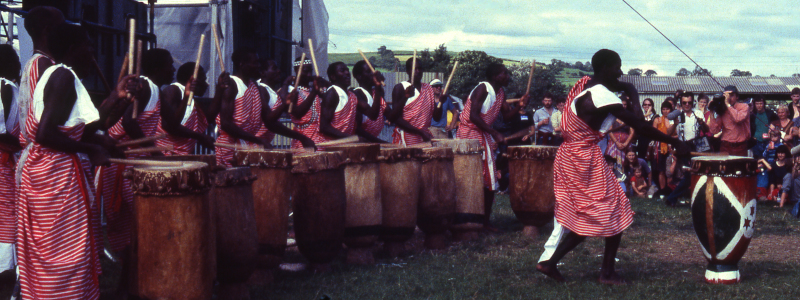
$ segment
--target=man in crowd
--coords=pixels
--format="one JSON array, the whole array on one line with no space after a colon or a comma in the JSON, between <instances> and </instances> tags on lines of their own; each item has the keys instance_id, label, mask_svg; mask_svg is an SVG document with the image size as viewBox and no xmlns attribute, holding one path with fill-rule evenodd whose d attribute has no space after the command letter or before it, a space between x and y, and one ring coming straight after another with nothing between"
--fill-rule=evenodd
<instances>
[{"instance_id":1,"label":"man in crowd","mask_svg":"<svg viewBox=\"0 0 800 300\"><path fill-rule=\"evenodd\" d=\"M459 113L450 97L448 97L442 104L442 117L438 120L432 119L430 128L428 128L435 139L446 139L451 137L449 132L452 128L447 119L447 111L451 112L453 116L452 124L458 123ZM438 99L442 94L443 83L440 79L435 79L430 82L430 85L433 90L435 99Z\"/></svg>"},{"instance_id":2,"label":"man in crowd","mask_svg":"<svg viewBox=\"0 0 800 300\"><path fill-rule=\"evenodd\" d=\"M724 97L724 106L720 116L716 117L712 117L709 125L712 133L722 132L720 152L728 153L730 155L743 156L747 156L748 144L747 142L750 138L750 126L749 117L750 113L749 106L745 103L739 102L739 95L738 90L735 86L731 85L724 88Z\"/></svg>"},{"instance_id":3,"label":"man in crowd","mask_svg":"<svg viewBox=\"0 0 800 300\"><path fill-rule=\"evenodd\" d=\"M708 127L703 120L702 115L698 115L696 110L694 110L694 94L691 92L685 92L678 97L680 106L680 112L669 132L676 132L678 139L687 143L691 150L697 152L703 152L710 151L709 146L705 139L702 139L702 132L708 131ZM684 195L688 190L690 183L689 181L690 177L684 174L675 188L665 199L665 204L669 206L676 206L678 198ZM689 166L689 161L683 160L679 160L676 167Z\"/></svg>"},{"instance_id":4,"label":"man in crowd","mask_svg":"<svg viewBox=\"0 0 800 300\"><path fill-rule=\"evenodd\" d=\"M555 140L554 131L551 118L553 113L559 111L553 107L553 96L548 91L543 97L542 101L543 107L537 110L534 114L533 119L538 131L538 135L536 144L541 145L553 145Z\"/></svg>"},{"instance_id":5,"label":"man in crowd","mask_svg":"<svg viewBox=\"0 0 800 300\"><path fill-rule=\"evenodd\" d=\"M790 106L791 108L789 112L790 113L790 117L794 119L796 118L800 118L800 88L796 87L792 89L791 94L791 101Z\"/></svg>"},{"instance_id":6,"label":"man in crowd","mask_svg":"<svg viewBox=\"0 0 800 300\"><path fill-rule=\"evenodd\" d=\"M754 110L750 115L749 121L750 123L750 135L755 138L757 142L752 150L754 158L761 158L766 146L770 141L769 134L770 128L770 124L778 119L777 115L773 110L766 108L764 96L759 96L753 99Z\"/></svg>"}]
</instances>

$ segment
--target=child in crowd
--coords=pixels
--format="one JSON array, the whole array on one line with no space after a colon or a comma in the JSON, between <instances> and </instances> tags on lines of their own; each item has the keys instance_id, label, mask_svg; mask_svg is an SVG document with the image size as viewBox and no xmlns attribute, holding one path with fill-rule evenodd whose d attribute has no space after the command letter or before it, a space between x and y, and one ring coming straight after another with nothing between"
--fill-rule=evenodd
<instances>
[{"instance_id":1,"label":"child in crowd","mask_svg":"<svg viewBox=\"0 0 800 300\"><path fill-rule=\"evenodd\" d=\"M607 165L611 168L613 173L617 179L625 193L628 194L628 190L626 184L626 179L627 177L623 169L622 165L618 164L616 158L610 155L604 155Z\"/></svg>"},{"instance_id":2,"label":"child in crowd","mask_svg":"<svg viewBox=\"0 0 800 300\"><path fill-rule=\"evenodd\" d=\"M770 141L763 153L763 157L767 160L768 163L773 164L776 158L776 149L782 145L781 136L780 131L776 130L769 131Z\"/></svg>"},{"instance_id":3,"label":"child in crowd","mask_svg":"<svg viewBox=\"0 0 800 300\"><path fill-rule=\"evenodd\" d=\"M646 196L648 189L648 183L646 179L643 174L643 171L641 167L633 169L633 175L630 180L633 193L630 193L635 196L644 197Z\"/></svg>"},{"instance_id":4,"label":"child in crowd","mask_svg":"<svg viewBox=\"0 0 800 300\"><path fill-rule=\"evenodd\" d=\"M783 185L783 180L786 175L791 172L792 168L791 157L791 153L787 145L780 145L775 150L776 159L770 166L770 190L768 200L780 202Z\"/></svg>"},{"instance_id":5,"label":"child in crowd","mask_svg":"<svg viewBox=\"0 0 800 300\"><path fill-rule=\"evenodd\" d=\"M771 180L769 175L772 168L770 164L763 157L757 161L759 171L757 175L757 193L756 198L760 201L765 201L769 198L770 194L769 188Z\"/></svg>"}]
</instances>

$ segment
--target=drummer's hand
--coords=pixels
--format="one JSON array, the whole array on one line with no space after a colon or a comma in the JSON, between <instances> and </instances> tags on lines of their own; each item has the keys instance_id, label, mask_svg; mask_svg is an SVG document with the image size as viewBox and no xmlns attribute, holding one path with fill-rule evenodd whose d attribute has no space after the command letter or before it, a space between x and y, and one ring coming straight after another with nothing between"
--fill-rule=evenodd
<instances>
[{"instance_id":1,"label":"drummer's hand","mask_svg":"<svg viewBox=\"0 0 800 300\"><path fill-rule=\"evenodd\" d=\"M305 149L306 148L312 148L316 150L316 146L314 142L310 138L306 137L304 138L299 140Z\"/></svg>"},{"instance_id":2,"label":"drummer's hand","mask_svg":"<svg viewBox=\"0 0 800 300\"><path fill-rule=\"evenodd\" d=\"M495 141L495 142L500 143L505 143L505 139L503 135L500 133L495 131L491 134Z\"/></svg>"},{"instance_id":3,"label":"drummer's hand","mask_svg":"<svg viewBox=\"0 0 800 300\"><path fill-rule=\"evenodd\" d=\"M427 142L432 140L433 138L433 137L432 133L428 130L427 129L423 129L422 131L421 129L422 135L422 137L423 141Z\"/></svg>"},{"instance_id":4,"label":"drummer's hand","mask_svg":"<svg viewBox=\"0 0 800 300\"><path fill-rule=\"evenodd\" d=\"M109 152L101 146L97 145L93 145L89 148L91 149L88 153L90 161L94 166L107 166L111 163L109 161L110 157Z\"/></svg>"}]
</instances>

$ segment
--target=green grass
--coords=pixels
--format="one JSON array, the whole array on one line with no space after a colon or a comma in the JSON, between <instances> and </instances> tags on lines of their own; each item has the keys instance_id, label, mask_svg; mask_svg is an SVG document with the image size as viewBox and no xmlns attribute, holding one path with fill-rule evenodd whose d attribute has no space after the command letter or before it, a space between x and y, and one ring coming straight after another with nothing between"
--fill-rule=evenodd
<instances>
[{"instance_id":1,"label":"green grass","mask_svg":"<svg viewBox=\"0 0 800 300\"><path fill-rule=\"evenodd\" d=\"M333 264L331 273L315 274L304 271L296 272L276 271L274 282L250 286L253 299L321 299L323 295L335 299L682 299L793 299L800 291L796 281L800 276L800 259L798 255L800 222L787 214L785 208L759 205L755 234L747 253L739 264L743 282L729 286L712 285L702 282L706 264L691 224L691 215L687 207L669 208L654 200L636 198L631 201L636 214L634 224L625 232L619 254L617 268L630 284L623 286L611 287L597 283L604 242L599 238L590 238L566 257L560 269L569 281L565 283L558 283L536 272L534 268L552 225L545 226L537 239L528 239L521 235L522 226L510 210L507 196L498 196L492 223L505 231L499 234L483 234L478 241L451 244L450 248L442 251L424 250L420 231L408 243L412 254L396 259L389 258L376 246L376 265L364 266L345 265L342 254ZM285 258L285 262L307 262L294 248L290 248ZM104 276L104 290L108 291L110 283L116 281L111 271Z\"/></svg>"}]
</instances>

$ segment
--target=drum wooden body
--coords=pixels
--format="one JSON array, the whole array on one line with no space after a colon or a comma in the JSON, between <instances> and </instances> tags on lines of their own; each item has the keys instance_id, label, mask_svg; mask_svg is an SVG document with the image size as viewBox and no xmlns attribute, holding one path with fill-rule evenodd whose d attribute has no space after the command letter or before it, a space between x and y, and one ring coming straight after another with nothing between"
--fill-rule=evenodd
<instances>
[{"instance_id":1,"label":"drum wooden body","mask_svg":"<svg viewBox=\"0 0 800 300\"><path fill-rule=\"evenodd\" d=\"M252 184L255 179L249 167L237 167L218 171L213 176L212 200L216 202L213 206L215 210L217 264L217 279L222 284L246 282L256 267L258 246L255 214L253 208L253 193Z\"/></svg>"},{"instance_id":2,"label":"drum wooden body","mask_svg":"<svg viewBox=\"0 0 800 300\"><path fill-rule=\"evenodd\" d=\"M709 263L705 276L706 283L730 284L739 282L740 278L737 264L746 251L752 237L756 211L756 180L757 164L755 159L735 156L708 156L692 158L691 203L693 224L705 256Z\"/></svg>"},{"instance_id":3,"label":"drum wooden body","mask_svg":"<svg viewBox=\"0 0 800 300\"><path fill-rule=\"evenodd\" d=\"M443 236L451 224L456 208L456 188L453 149L443 147L432 147L430 148L423 148L420 156L421 162L421 169L420 174L421 182L420 195L418 207L418 218L417 225L426 235L426 247L440 249L445 246Z\"/></svg>"},{"instance_id":4,"label":"drum wooden body","mask_svg":"<svg viewBox=\"0 0 800 300\"><path fill-rule=\"evenodd\" d=\"M259 250L259 268L266 269L272 269L277 268L283 259L286 246L289 226L290 201L293 191L291 168L293 152L276 150L239 150L234 153L233 164L239 166L249 166L256 179L253 185L253 205L256 219Z\"/></svg>"},{"instance_id":5,"label":"drum wooden body","mask_svg":"<svg viewBox=\"0 0 800 300\"><path fill-rule=\"evenodd\" d=\"M208 192L211 186L207 165L199 162L184 162L182 167L134 167L132 174L132 184L135 195L135 227L134 245L135 293L142 298L153 299L211 299L214 261L209 262L212 242L210 238L211 224L209 208Z\"/></svg>"},{"instance_id":6,"label":"drum wooden body","mask_svg":"<svg viewBox=\"0 0 800 300\"><path fill-rule=\"evenodd\" d=\"M437 147L445 147L452 148L454 152L454 162L456 193L456 210L451 228L457 236L468 236L467 239L472 238L477 231L483 229L484 217L484 197L482 171L482 156L483 148L478 140L460 139L453 140L449 139L433 139L433 145Z\"/></svg>"},{"instance_id":7,"label":"drum wooden body","mask_svg":"<svg viewBox=\"0 0 800 300\"><path fill-rule=\"evenodd\" d=\"M294 209L294 228L299 251L313 264L326 264L332 261L340 252L344 236L344 230L346 199L345 181L343 164L345 160L340 152L318 152L293 155L292 166L292 175L295 186L293 201Z\"/></svg>"},{"instance_id":8,"label":"drum wooden body","mask_svg":"<svg viewBox=\"0 0 800 300\"><path fill-rule=\"evenodd\" d=\"M548 146L510 146L507 153L509 164L509 191L511 207L519 221L526 227L530 226L541 227L553 220L554 215L555 199L553 184L553 164L558 147Z\"/></svg>"},{"instance_id":9,"label":"drum wooden body","mask_svg":"<svg viewBox=\"0 0 800 300\"><path fill-rule=\"evenodd\" d=\"M344 169L346 188L346 196L347 200L345 226L345 236L344 243L350 248L360 248L373 247L380 233L383 214L382 209L378 157L380 153L380 146L376 144L354 144L329 147L325 150L332 151L341 151L347 162Z\"/></svg>"},{"instance_id":10,"label":"drum wooden body","mask_svg":"<svg viewBox=\"0 0 800 300\"><path fill-rule=\"evenodd\" d=\"M417 210L420 192L420 172L421 164L417 157L422 153L420 148L381 148L380 169L381 194L383 209L383 215L381 235L381 239L387 242L403 243L412 237L416 226L417 218Z\"/></svg>"}]
</instances>

